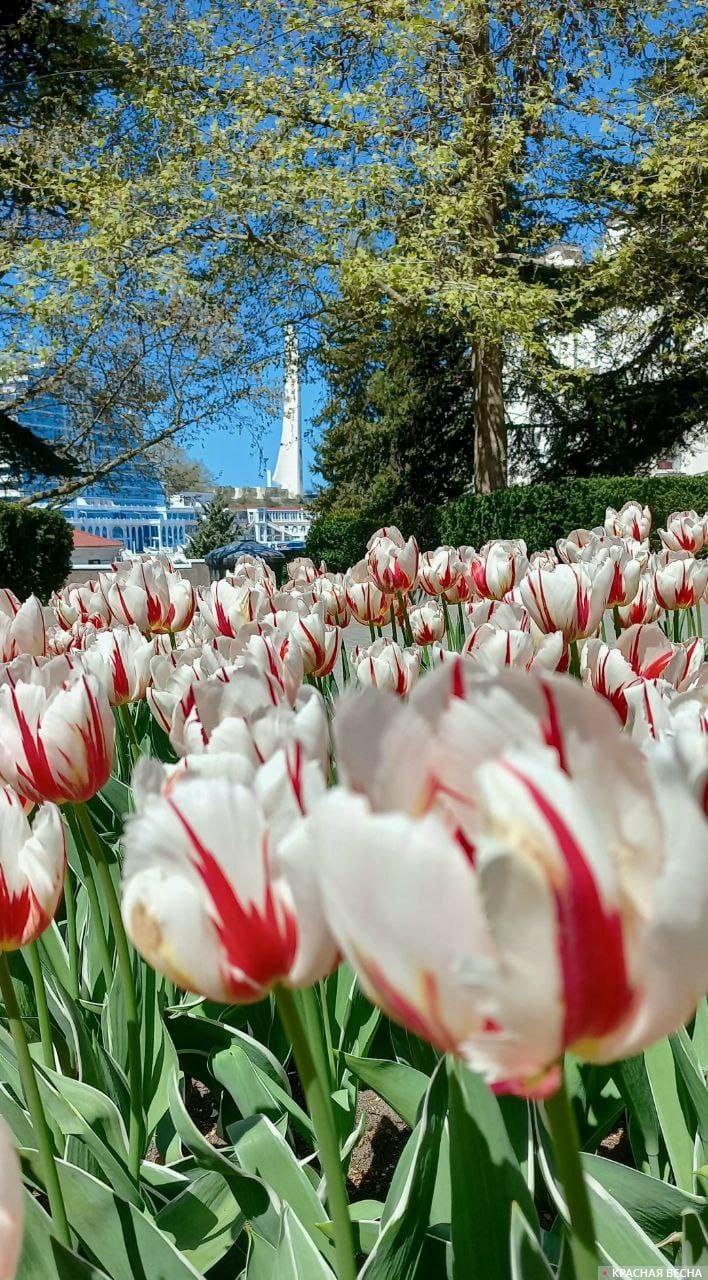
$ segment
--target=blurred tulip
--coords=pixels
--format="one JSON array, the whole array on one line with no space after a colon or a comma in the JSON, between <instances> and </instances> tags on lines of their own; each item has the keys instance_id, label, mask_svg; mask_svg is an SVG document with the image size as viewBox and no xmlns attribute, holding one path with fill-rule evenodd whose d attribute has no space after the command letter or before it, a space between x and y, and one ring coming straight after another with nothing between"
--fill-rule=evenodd
<instances>
[{"instance_id":1,"label":"blurred tulip","mask_svg":"<svg viewBox=\"0 0 708 1280\"><path fill-rule=\"evenodd\" d=\"M421 663L420 654L417 650L403 648L387 637L375 641L366 649L357 647L353 649L350 658L352 670L361 685L368 685L387 690L401 696L406 696L418 678Z\"/></svg>"},{"instance_id":2,"label":"blurred tulip","mask_svg":"<svg viewBox=\"0 0 708 1280\"><path fill-rule=\"evenodd\" d=\"M151 679L150 663L156 655L155 641L148 641L137 627L129 627L97 632L89 646L82 653L83 663L86 669L94 674L104 687L111 705L118 706L141 700L145 695Z\"/></svg>"},{"instance_id":3,"label":"blurred tulip","mask_svg":"<svg viewBox=\"0 0 708 1280\"><path fill-rule=\"evenodd\" d=\"M391 527L377 531L368 543L366 562L371 580L382 592L393 594L398 592L407 593L415 587L418 579L419 551L415 538L409 538L406 542L398 529Z\"/></svg>"},{"instance_id":4,"label":"blurred tulip","mask_svg":"<svg viewBox=\"0 0 708 1280\"><path fill-rule=\"evenodd\" d=\"M539 568L549 570L553 570L559 562L559 558L554 550L552 548L532 553L529 559L529 568Z\"/></svg>"},{"instance_id":5,"label":"blurred tulip","mask_svg":"<svg viewBox=\"0 0 708 1280\"><path fill-rule=\"evenodd\" d=\"M110 626L111 614L107 599L93 582L80 585L69 585L52 595L50 602L60 628L69 631L77 624L83 625L90 624L97 630Z\"/></svg>"},{"instance_id":6,"label":"blurred tulip","mask_svg":"<svg viewBox=\"0 0 708 1280\"><path fill-rule=\"evenodd\" d=\"M20 1163L10 1131L5 1121L0 1117L0 1280L14 1280L22 1247L24 1212L24 1194Z\"/></svg>"},{"instance_id":7,"label":"blurred tulip","mask_svg":"<svg viewBox=\"0 0 708 1280\"><path fill-rule=\"evenodd\" d=\"M479 627L486 623L492 623L496 629L530 631L531 627L531 619L526 609L521 604L495 601L485 601L468 606L468 616L473 628Z\"/></svg>"},{"instance_id":8,"label":"blurred tulip","mask_svg":"<svg viewBox=\"0 0 708 1280\"><path fill-rule=\"evenodd\" d=\"M572 564L579 561L584 550L589 547L597 546L599 542L598 530L591 530L579 528L570 532L567 538L559 538L556 543L557 554L561 561L567 564ZM547 567L545 564L537 567ZM604 535L604 530L600 531Z\"/></svg>"},{"instance_id":9,"label":"blurred tulip","mask_svg":"<svg viewBox=\"0 0 708 1280\"><path fill-rule=\"evenodd\" d=\"M395 1019L442 1050L459 1054L498 1091L545 1097L557 1088L564 1049L588 1061L609 1062L634 1054L684 1024L708 987L706 822L676 768L654 769L619 731L616 718L592 693L573 681L508 672L491 680L471 678L469 662L454 655L419 685L407 706L373 691L344 696L335 723L341 784L323 798L284 856L308 848L319 878L326 915L346 959L353 965L368 996Z\"/></svg>"},{"instance_id":10,"label":"blurred tulip","mask_svg":"<svg viewBox=\"0 0 708 1280\"><path fill-rule=\"evenodd\" d=\"M103 575L102 586L113 616L122 625L136 625L143 633L152 634L181 632L190 625L195 611L196 599L193 586L169 565L168 561L142 559L134 562L128 570L120 569L112 575Z\"/></svg>"},{"instance_id":11,"label":"blurred tulip","mask_svg":"<svg viewBox=\"0 0 708 1280\"><path fill-rule=\"evenodd\" d=\"M688 557L662 564L657 562L654 569L653 580L654 593L657 601L662 608L669 611L694 607L701 599L708 585L708 560L698 560Z\"/></svg>"},{"instance_id":12,"label":"blurred tulip","mask_svg":"<svg viewBox=\"0 0 708 1280\"><path fill-rule=\"evenodd\" d=\"M608 534L624 538L631 538L638 542L643 542L647 540L651 532L652 519L650 509L635 501L628 501L618 511L611 507L607 508L605 518L605 529Z\"/></svg>"},{"instance_id":13,"label":"blurred tulip","mask_svg":"<svg viewBox=\"0 0 708 1280\"><path fill-rule=\"evenodd\" d=\"M522 581L519 588L521 599L532 620L543 634L560 631L566 644L591 635L598 629L606 604L614 573L614 566L607 561L599 566L578 563L571 565L562 564L552 571L537 569L531 571Z\"/></svg>"},{"instance_id":14,"label":"blurred tulip","mask_svg":"<svg viewBox=\"0 0 708 1280\"><path fill-rule=\"evenodd\" d=\"M312 584L313 599L315 606L319 606L322 611L325 623L331 625L345 628L348 624L351 616L346 594L346 582L343 574L325 574L317 577Z\"/></svg>"},{"instance_id":15,"label":"blurred tulip","mask_svg":"<svg viewBox=\"0 0 708 1280\"><path fill-rule=\"evenodd\" d=\"M445 616L442 608L437 601L427 601L409 611L408 618L415 643L424 647L442 639L445 633Z\"/></svg>"},{"instance_id":16,"label":"blurred tulip","mask_svg":"<svg viewBox=\"0 0 708 1280\"><path fill-rule=\"evenodd\" d=\"M35 814L32 826L25 813L21 799L11 787L0 786L0 951L15 950L32 942L42 934L54 917L62 892L66 867L64 834L59 810L52 804L42 804Z\"/></svg>"},{"instance_id":17,"label":"blurred tulip","mask_svg":"<svg viewBox=\"0 0 708 1280\"><path fill-rule=\"evenodd\" d=\"M22 654L42 656L47 654L47 633L42 606L39 600L32 594L22 604L13 593L6 588L0 591L0 662L8 662Z\"/></svg>"},{"instance_id":18,"label":"blurred tulip","mask_svg":"<svg viewBox=\"0 0 708 1280\"><path fill-rule=\"evenodd\" d=\"M442 546L431 552L425 552L420 556L419 575L419 585L427 595L437 597L454 590L463 573L463 565L457 550L450 546Z\"/></svg>"},{"instance_id":19,"label":"blurred tulip","mask_svg":"<svg viewBox=\"0 0 708 1280\"><path fill-rule=\"evenodd\" d=\"M557 669L563 657L564 649L563 638L560 632L539 636L538 646L534 644L534 639L528 630L495 627L492 623L485 623L473 629L467 639L462 652L476 664L479 669L490 672L501 671L506 667L528 670L534 669L552 671Z\"/></svg>"},{"instance_id":20,"label":"blurred tulip","mask_svg":"<svg viewBox=\"0 0 708 1280\"><path fill-rule=\"evenodd\" d=\"M313 584L318 577L320 572L315 565L311 558L305 557L296 557L287 564L287 575L289 580L294 583L308 585Z\"/></svg>"},{"instance_id":21,"label":"blurred tulip","mask_svg":"<svg viewBox=\"0 0 708 1280\"><path fill-rule=\"evenodd\" d=\"M486 599L500 600L522 580L528 569L527 546L522 540L495 540L483 547L478 555L473 558L471 564L471 576L479 595Z\"/></svg>"},{"instance_id":22,"label":"blurred tulip","mask_svg":"<svg viewBox=\"0 0 708 1280\"><path fill-rule=\"evenodd\" d=\"M704 547L708 541L708 516L701 517L693 510L673 512L668 518L666 524L666 529L659 529L659 535L665 548L673 553L685 553L692 556L697 555Z\"/></svg>"},{"instance_id":23,"label":"blurred tulip","mask_svg":"<svg viewBox=\"0 0 708 1280\"><path fill-rule=\"evenodd\" d=\"M64 663L64 659L56 659L35 672L31 683L17 682L14 686L0 685L0 778L12 786L24 797L35 802L76 803L87 800L103 787L110 776L114 754L115 723L106 693L95 676L76 669L63 684L52 686L52 663Z\"/></svg>"},{"instance_id":24,"label":"blurred tulip","mask_svg":"<svg viewBox=\"0 0 708 1280\"><path fill-rule=\"evenodd\" d=\"M326 786L317 765L305 762L297 743L290 753L280 752L261 769L252 789L223 777L191 778L166 783L165 774L155 762L143 762L136 772L135 785L137 814L127 822L122 907L127 932L146 962L182 987L217 1001L245 1003L261 1000L273 985L306 986L327 974L336 962L336 950L322 912L318 889L308 859L291 858L285 873L280 861L280 844L287 830L291 835L312 801Z\"/></svg>"}]
</instances>

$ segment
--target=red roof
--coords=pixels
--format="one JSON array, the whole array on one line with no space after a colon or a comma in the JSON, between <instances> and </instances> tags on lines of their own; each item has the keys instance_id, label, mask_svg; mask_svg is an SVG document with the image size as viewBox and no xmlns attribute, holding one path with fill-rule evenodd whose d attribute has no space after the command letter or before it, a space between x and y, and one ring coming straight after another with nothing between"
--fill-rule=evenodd
<instances>
[{"instance_id":1,"label":"red roof","mask_svg":"<svg viewBox=\"0 0 708 1280\"><path fill-rule=\"evenodd\" d=\"M121 547L124 545L120 540L108 539L88 533L82 530L73 529L73 545L75 549L84 549L102 547Z\"/></svg>"}]
</instances>

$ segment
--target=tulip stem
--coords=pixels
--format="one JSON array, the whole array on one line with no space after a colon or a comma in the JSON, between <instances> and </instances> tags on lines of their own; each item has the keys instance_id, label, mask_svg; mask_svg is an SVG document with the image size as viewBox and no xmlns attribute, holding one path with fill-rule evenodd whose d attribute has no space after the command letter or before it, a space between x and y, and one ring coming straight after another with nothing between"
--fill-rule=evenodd
<instances>
[{"instance_id":1,"label":"tulip stem","mask_svg":"<svg viewBox=\"0 0 708 1280\"><path fill-rule=\"evenodd\" d=\"M129 1153L129 1170L139 1186L143 1139L142 1090L142 1061L140 1029L135 981L128 942L122 918L119 900L101 841L93 825L90 814L85 804L77 804L74 810L97 870L99 883L106 903L113 931L126 1014L128 1051L128 1070L130 1094Z\"/></svg>"},{"instance_id":2,"label":"tulip stem","mask_svg":"<svg viewBox=\"0 0 708 1280\"><path fill-rule=\"evenodd\" d=\"M618 640L622 632L621 619L618 605L613 605L613 622L615 634L615 638Z\"/></svg>"},{"instance_id":3,"label":"tulip stem","mask_svg":"<svg viewBox=\"0 0 708 1280\"><path fill-rule=\"evenodd\" d=\"M577 679L581 679L580 655L577 641L571 641L569 645L569 674Z\"/></svg>"},{"instance_id":4,"label":"tulip stem","mask_svg":"<svg viewBox=\"0 0 708 1280\"><path fill-rule=\"evenodd\" d=\"M595 1233L591 1206L581 1164L579 1136L563 1073L560 1087L556 1093L545 1101L545 1112L553 1141L558 1175L565 1195L570 1225L570 1244L574 1265L576 1280L596 1280L598 1264Z\"/></svg>"},{"instance_id":5,"label":"tulip stem","mask_svg":"<svg viewBox=\"0 0 708 1280\"><path fill-rule=\"evenodd\" d=\"M293 992L282 985L275 988L276 1001L283 1027L291 1043L295 1060L307 1101L316 1136L321 1164L326 1183L327 1202L332 1220L337 1263L337 1280L356 1280L357 1273L353 1235L344 1175L341 1166L340 1149L327 1079L328 1074L320 1034L314 1034L309 1038ZM319 1011L311 1008L316 1002L313 988L301 993L307 1023L311 1026Z\"/></svg>"},{"instance_id":6,"label":"tulip stem","mask_svg":"<svg viewBox=\"0 0 708 1280\"><path fill-rule=\"evenodd\" d=\"M64 888L64 899L66 915L66 943L69 962L70 984L70 993L73 998L78 1000L80 996L80 974L75 891L73 872L69 865L66 869Z\"/></svg>"},{"instance_id":7,"label":"tulip stem","mask_svg":"<svg viewBox=\"0 0 708 1280\"><path fill-rule=\"evenodd\" d=\"M124 728L129 748L133 766L136 764L140 757L140 748L130 708L127 704L121 704L118 709L121 722Z\"/></svg>"},{"instance_id":8,"label":"tulip stem","mask_svg":"<svg viewBox=\"0 0 708 1280\"><path fill-rule=\"evenodd\" d=\"M71 831L82 871L89 902L91 917L91 927L94 932L98 954L107 994L113 981L113 963L108 944L96 885L91 864L85 852L78 818L71 806L66 806L64 811Z\"/></svg>"},{"instance_id":9,"label":"tulip stem","mask_svg":"<svg viewBox=\"0 0 708 1280\"><path fill-rule=\"evenodd\" d=\"M55 1066L52 1031L46 992L46 987L36 940L25 947L25 954L31 976L36 1007L42 1052L43 1064L53 1070Z\"/></svg>"},{"instance_id":10,"label":"tulip stem","mask_svg":"<svg viewBox=\"0 0 708 1280\"><path fill-rule=\"evenodd\" d=\"M395 644L398 639L395 612L395 607L392 600L390 607L390 617L392 632L392 638Z\"/></svg>"},{"instance_id":11,"label":"tulip stem","mask_svg":"<svg viewBox=\"0 0 708 1280\"><path fill-rule=\"evenodd\" d=\"M29 1112L42 1168L45 1186L57 1239L68 1248L71 1248L71 1237L49 1129L24 1028L20 1014L6 952L0 952L0 989L13 1041L24 1098Z\"/></svg>"},{"instance_id":12,"label":"tulip stem","mask_svg":"<svg viewBox=\"0 0 708 1280\"><path fill-rule=\"evenodd\" d=\"M414 640L406 603L404 595L402 591L397 591L397 597L402 617L402 627L406 643L412 647L414 643Z\"/></svg>"}]
</instances>

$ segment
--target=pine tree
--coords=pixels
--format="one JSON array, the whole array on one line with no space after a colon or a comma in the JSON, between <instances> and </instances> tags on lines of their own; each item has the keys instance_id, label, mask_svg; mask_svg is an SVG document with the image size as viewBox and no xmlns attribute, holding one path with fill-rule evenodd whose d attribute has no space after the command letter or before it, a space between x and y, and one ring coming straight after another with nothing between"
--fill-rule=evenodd
<instances>
[{"instance_id":1,"label":"pine tree","mask_svg":"<svg viewBox=\"0 0 708 1280\"><path fill-rule=\"evenodd\" d=\"M235 540L239 531L236 525L234 516L223 497L216 497L204 506L200 520L185 549L187 556L196 559L201 559L211 551Z\"/></svg>"}]
</instances>

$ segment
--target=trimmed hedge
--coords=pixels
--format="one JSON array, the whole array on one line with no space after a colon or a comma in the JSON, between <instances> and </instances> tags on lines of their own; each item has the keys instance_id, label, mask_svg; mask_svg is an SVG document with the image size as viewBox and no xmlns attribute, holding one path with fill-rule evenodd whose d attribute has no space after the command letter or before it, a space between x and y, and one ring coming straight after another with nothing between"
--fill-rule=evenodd
<instances>
[{"instance_id":1,"label":"trimmed hedge","mask_svg":"<svg viewBox=\"0 0 708 1280\"><path fill-rule=\"evenodd\" d=\"M45 603L53 591L63 586L71 570L72 529L61 512L9 503L0 503L0 586L10 588L21 600L34 593Z\"/></svg>"},{"instance_id":2,"label":"trimmed hedge","mask_svg":"<svg viewBox=\"0 0 708 1280\"><path fill-rule=\"evenodd\" d=\"M364 557L368 540L377 528L385 524L397 526L406 537L414 535L422 548L436 547L441 541L440 511L433 507L418 511L409 507L401 507L383 515L344 514L320 517L313 522L308 534L305 553L317 563L324 559L331 572L343 572Z\"/></svg>"},{"instance_id":3,"label":"trimmed hedge","mask_svg":"<svg viewBox=\"0 0 708 1280\"><path fill-rule=\"evenodd\" d=\"M531 552L553 546L558 538L577 528L591 528L603 523L607 507L619 508L631 498L651 507L655 531L673 511L694 508L700 514L708 510L708 474L696 476L647 476L597 477L507 488L484 496L469 496L450 503L439 509L399 509L383 515L344 514L322 517L313 522L307 539L306 552L316 563L324 559L330 570L342 572L362 558L371 534L383 524L396 524L406 537L415 534L422 549L431 549L444 542L453 545L469 544L478 547L492 538L524 538Z\"/></svg>"},{"instance_id":4,"label":"trimmed hedge","mask_svg":"<svg viewBox=\"0 0 708 1280\"><path fill-rule=\"evenodd\" d=\"M647 476L597 477L514 487L481 496L469 496L447 505L441 512L440 532L442 542L457 545L469 544L478 547L492 538L524 538L530 551L547 548L576 528L591 528L603 523L607 506L618 509L628 500L635 499L652 510L654 531L663 524L673 511L694 508L699 514L708 511L708 474L696 476Z\"/></svg>"}]
</instances>

